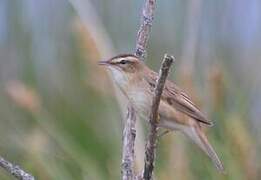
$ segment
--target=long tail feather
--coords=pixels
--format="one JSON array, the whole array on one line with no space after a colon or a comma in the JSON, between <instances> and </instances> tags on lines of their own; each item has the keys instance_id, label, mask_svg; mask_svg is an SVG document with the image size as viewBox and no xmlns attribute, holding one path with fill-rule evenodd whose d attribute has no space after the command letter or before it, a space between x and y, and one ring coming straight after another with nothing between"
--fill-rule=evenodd
<instances>
[{"instance_id":1,"label":"long tail feather","mask_svg":"<svg viewBox=\"0 0 261 180\"><path fill-rule=\"evenodd\" d=\"M225 171L223 166L218 156L211 145L208 141L206 136L202 130L201 130L199 126L195 126L191 127L186 127L183 132L196 144L208 155L214 164L217 169L221 172L224 173Z\"/></svg>"}]
</instances>

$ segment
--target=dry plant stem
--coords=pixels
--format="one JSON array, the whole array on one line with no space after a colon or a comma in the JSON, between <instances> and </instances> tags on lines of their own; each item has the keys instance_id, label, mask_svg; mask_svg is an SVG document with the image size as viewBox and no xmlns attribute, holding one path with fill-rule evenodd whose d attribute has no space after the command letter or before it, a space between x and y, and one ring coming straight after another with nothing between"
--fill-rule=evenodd
<instances>
[{"instance_id":1,"label":"dry plant stem","mask_svg":"<svg viewBox=\"0 0 261 180\"><path fill-rule=\"evenodd\" d=\"M152 103L151 112L149 118L150 125L149 132L148 140L146 145L145 154L145 162L143 176L144 180L151 180L154 167L155 156L156 152L157 136L157 123L159 119L158 110L159 105L161 96L165 83L167 77L169 72L170 67L174 60L174 57L166 55L165 55L160 69L158 78L157 80L153 98Z\"/></svg>"},{"instance_id":2,"label":"dry plant stem","mask_svg":"<svg viewBox=\"0 0 261 180\"><path fill-rule=\"evenodd\" d=\"M127 116L123 133L123 140L122 165L122 179L125 180L133 180L135 175L134 174L133 170L134 168L134 147L136 132L135 128L136 118L135 111L132 106L129 105L128 108Z\"/></svg>"},{"instance_id":3,"label":"dry plant stem","mask_svg":"<svg viewBox=\"0 0 261 180\"><path fill-rule=\"evenodd\" d=\"M123 142L122 163L122 179L125 180L133 180L136 176L134 172L134 147L136 132L135 128L136 118L135 112L132 106L129 103L128 108L128 116L125 125L123 136ZM146 54L146 49L149 36L149 34L152 24L154 12L155 8L156 0L145 0L145 3L143 7L140 27L138 32L136 44L135 54L143 60Z\"/></svg>"},{"instance_id":4,"label":"dry plant stem","mask_svg":"<svg viewBox=\"0 0 261 180\"><path fill-rule=\"evenodd\" d=\"M146 48L148 43L149 35L152 24L154 17L154 13L156 2L156 0L145 0L145 3L142 12L141 22L137 37L135 54L139 57L143 59L145 58L146 54Z\"/></svg>"},{"instance_id":5,"label":"dry plant stem","mask_svg":"<svg viewBox=\"0 0 261 180\"><path fill-rule=\"evenodd\" d=\"M14 165L6 160L0 156L0 166L3 168L17 179L22 180L34 180L34 177L31 175L27 173L18 166L16 165Z\"/></svg>"}]
</instances>

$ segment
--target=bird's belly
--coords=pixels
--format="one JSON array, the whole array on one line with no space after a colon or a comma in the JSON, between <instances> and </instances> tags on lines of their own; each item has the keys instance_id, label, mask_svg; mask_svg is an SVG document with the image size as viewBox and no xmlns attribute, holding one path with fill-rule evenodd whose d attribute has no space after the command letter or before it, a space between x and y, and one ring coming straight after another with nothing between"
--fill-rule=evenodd
<instances>
[{"instance_id":1,"label":"bird's belly","mask_svg":"<svg viewBox=\"0 0 261 180\"><path fill-rule=\"evenodd\" d=\"M141 90L135 90L137 91L132 91L128 93L129 95L129 99L133 105L138 114L144 118L148 118L150 112L152 100L152 96L145 92Z\"/></svg>"}]
</instances>

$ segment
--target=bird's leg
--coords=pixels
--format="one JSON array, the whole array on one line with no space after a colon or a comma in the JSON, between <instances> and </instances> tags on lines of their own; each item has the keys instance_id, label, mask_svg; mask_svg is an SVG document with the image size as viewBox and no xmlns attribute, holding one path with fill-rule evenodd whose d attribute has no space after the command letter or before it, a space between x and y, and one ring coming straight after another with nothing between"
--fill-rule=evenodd
<instances>
[{"instance_id":1,"label":"bird's leg","mask_svg":"<svg viewBox=\"0 0 261 180\"><path fill-rule=\"evenodd\" d=\"M170 130L165 130L159 134L158 135L157 137L158 139L162 137L172 131Z\"/></svg>"},{"instance_id":2,"label":"bird's leg","mask_svg":"<svg viewBox=\"0 0 261 180\"><path fill-rule=\"evenodd\" d=\"M157 125L160 121L160 115L158 114L156 121Z\"/></svg>"},{"instance_id":3,"label":"bird's leg","mask_svg":"<svg viewBox=\"0 0 261 180\"><path fill-rule=\"evenodd\" d=\"M168 133L172 131L169 130L164 130L164 131L158 134L157 137L158 139L162 137ZM159 113L156 120L157 125L158 123L159 125L160 121L161 118ZM158 126L158 128L159 128L159 127Z\"/></svg>"}]
</instances>

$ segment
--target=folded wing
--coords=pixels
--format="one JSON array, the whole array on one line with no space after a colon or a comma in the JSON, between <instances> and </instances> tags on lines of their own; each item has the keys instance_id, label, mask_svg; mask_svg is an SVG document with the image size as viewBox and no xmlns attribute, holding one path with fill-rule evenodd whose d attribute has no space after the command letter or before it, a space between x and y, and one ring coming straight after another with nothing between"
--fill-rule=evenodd
<instances>
[{"instance_id":1,"label":"folded wing","mask_svg":"<svg viewBox=\"0 0 261 180\"><path fill-rule=\"evenodd\" d=\"M163 93L161 98L164 100L166 100L166 102L172 106L177 110L185 114L198 121L207 125L211 126L214 124L209 120L205 117L205 116L196 106L192 101L190 97L183 91L173 83L170 81L166 81L165 87L164 88ZM150 72L152 73L147 80L151 86L151 87L155 87L157 74L155 77L156 72Z\"/></svg>"}]
</instances>

